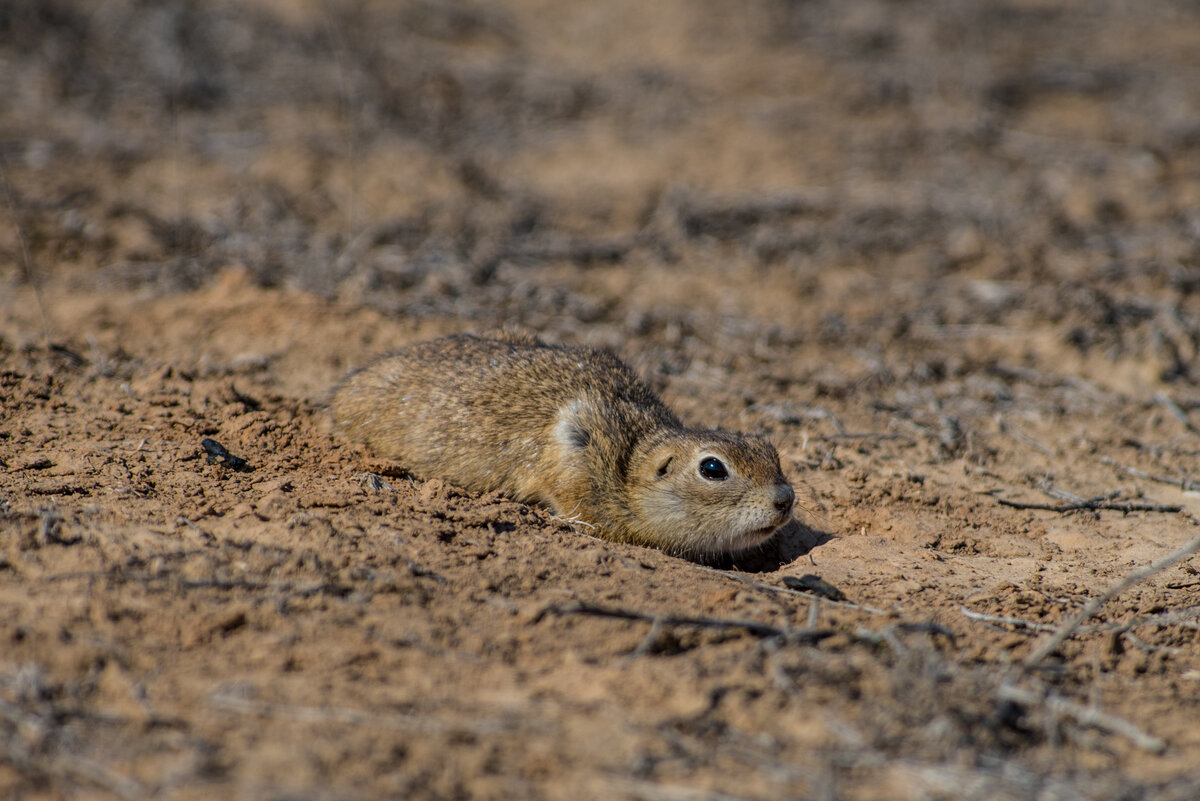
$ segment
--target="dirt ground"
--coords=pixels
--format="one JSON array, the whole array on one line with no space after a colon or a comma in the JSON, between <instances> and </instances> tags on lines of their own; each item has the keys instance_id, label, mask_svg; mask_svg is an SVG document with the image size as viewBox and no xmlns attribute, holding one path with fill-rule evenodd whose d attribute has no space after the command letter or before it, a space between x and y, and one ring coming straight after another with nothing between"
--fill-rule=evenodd
<instances>
[{"instance_id":1,"label":"dirt ground","mask_svg":"<svg viewBox=\"0 0 1200 801\"><path fill-rule=\"evenodd\" d=\"M1200 799L1200 556L1145 570L1200 535L1200 316L1200 12L1192 2L1096 0L797 0L605 2L7 0L0 10L0 798L21 799L640 799L647 801L931 799ZM689 423L767 433L802 498L798 521L760 551L708 566L597 539L542 510L414 476L334 437L323 404L339 378L376 355L421 338L510 324L553 340L610 347L635 367ZM1053 634L1126 576L1131 581L1056 645ZM205 458L208 437L248 464ZM843 594L819 597L810 574Z\"/></svg>"}]
</instances>

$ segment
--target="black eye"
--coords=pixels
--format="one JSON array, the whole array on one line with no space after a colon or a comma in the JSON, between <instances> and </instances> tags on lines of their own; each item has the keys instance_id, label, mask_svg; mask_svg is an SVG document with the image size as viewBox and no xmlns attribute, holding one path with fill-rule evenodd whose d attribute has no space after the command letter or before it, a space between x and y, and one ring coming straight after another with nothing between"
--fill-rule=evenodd
<instances>
[{"instance_id":1,"label":"black eye","mask_svg":"<svg viewBox=\"0 0 1200 801\"><path fill-rule=\"evenodd\" d=\"M702 461L699 466L699 471L702 476L709 480L718 481L725 480L728 476L728 471L724 464L718 459L710 457Z\"/></svg>"}]
</instances>

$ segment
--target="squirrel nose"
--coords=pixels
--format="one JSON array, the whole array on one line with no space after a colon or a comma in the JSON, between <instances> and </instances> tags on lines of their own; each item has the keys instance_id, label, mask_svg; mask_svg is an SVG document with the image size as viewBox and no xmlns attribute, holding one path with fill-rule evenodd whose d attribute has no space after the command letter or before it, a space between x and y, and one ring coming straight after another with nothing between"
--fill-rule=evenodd
<instances>
[{"instance_id":1,"label":"squirrel nose","mask_svg":"<svg viewBox=\"0 0 1200 801\"><path fill-rule=\"evenodd\" d=\"M774 506L779 513L784 514L788 513L792 508L795 496L792 487L785 484L777 486L775 494Z\"/></svg>"}]
</instances>

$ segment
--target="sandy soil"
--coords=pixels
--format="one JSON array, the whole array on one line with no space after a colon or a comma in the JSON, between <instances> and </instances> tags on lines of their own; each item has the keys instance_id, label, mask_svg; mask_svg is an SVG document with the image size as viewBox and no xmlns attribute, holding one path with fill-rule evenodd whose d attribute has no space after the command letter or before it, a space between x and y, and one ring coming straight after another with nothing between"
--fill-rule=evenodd
<instances>
[{"instance_id":1,"label":"sandy soil","mask_svg":"<svg viewBox=\"0 0 1200 801\"><path fill-rule=\"evenodd\" d=\"M1183 1L685 2L171 2L14 0L0 5L0 593L0 795L6 798L333 799L1197 799L1200 791L1200 558L1188 557L1131 584L1044 656L1030 657L1090 600L1200 535L1200 113L1200 12ZM799 521L759 552L709 566L596 539L541 510L419 479L334 437L322 405L339 378L381 352L428 336L516 323L557 341L612 347L690 423L764 432L776 443L804 504ZM846 599L818 598L798 580L819 575ZM206 437L249 464L205 459Z\"/></svg>"}]
</instances>

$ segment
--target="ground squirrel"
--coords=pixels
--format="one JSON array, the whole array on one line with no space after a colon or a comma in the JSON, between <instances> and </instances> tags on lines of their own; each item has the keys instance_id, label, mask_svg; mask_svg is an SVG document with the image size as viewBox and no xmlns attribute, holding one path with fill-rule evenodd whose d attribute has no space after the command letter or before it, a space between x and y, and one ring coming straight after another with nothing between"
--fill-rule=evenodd
<instances>
[{"instance_id":1,"label":"ground squirrel","mask_svg":"<svg viewBox=\"0 0 1200 801\"><path fill-rule=\"evenodd\" d=\"M763 542L790 518L795 494L782 473L776 449L765 440L721 431L686 428L645 383L611 353L588 348L549 345L534 337L507 333L485 336L453 336L412 345L351 375L336 392L331 406L336 424L349 436L424 478L438 477L473 491L499 491L521 502L540 504L613 540L653 546L678 555L701 557L741 550Z\"/></svg>"}]
</instances>

